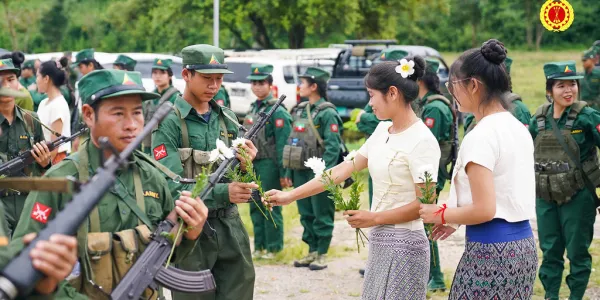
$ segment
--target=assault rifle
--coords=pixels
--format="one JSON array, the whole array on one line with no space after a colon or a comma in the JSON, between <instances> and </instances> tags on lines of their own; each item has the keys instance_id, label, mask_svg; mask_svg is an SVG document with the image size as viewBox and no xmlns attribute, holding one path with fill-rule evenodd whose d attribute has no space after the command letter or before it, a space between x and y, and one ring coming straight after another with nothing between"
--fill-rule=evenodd
<instances>
[{"instance_id":1,"label":"assault rifle","mask_svg":"<svg viewBox=\"0 0 600 300\"><path fill-rule=\"evenodd\" d=\"M44 229L40 231L35 239L15 257L11 261L0 273L0 299L14 299L18 296L25 297L29 295L38 281L43 278L43 274L33 267L30 252L38 241L47 241L52 234L75 235L78 229L87 219L89 215L109 189L114 186L117 170L128 163L128 159L139 146L146 135L150 134L154 128L169 112L173 105L167 102L160 107L144 128L141 134L120 153L115 153L98 169L96 173L86 184L82 185L79 193L75 194L72 199L55 217ZM107 137L100 137L101 148L108 149L113 149Z\"/></svg>"},{"instance_id":2,"label":"assault rifle","mask_svg":"<svg viewBox=\"0 0 600 300\"><path fill-rule=\"evenodd\" d=\"M215 282L209 270L194 272L180 270L172 267L164 268L171 250L172 242L162 233L169 233L175 225L172 216L161 222L151 236L151 240L146 249L116 287L111 294L112 300L138 300L146 288L153 285L157 282L169 289L183 292L196 293L209 291L215 289ZM200 194L200 199L205 199L225 175L227 171L241 162L235 156L225 159L209 177L207 185ZM282 95L268 113L261 112L257 122L245 133L244 138L251 140L254 139L286 97ZM214 231L207 221L204 225L202 232L210 236L214 235Z\"/></svg>"},{"instance_id":3,"label":"assault rifle","mask_svg":"<svg viewBox=\"0 0 600 300\"><path fill-rule=\"evenodd\" d=\"M31 152L32 151L27 150L18 156L5 163L0 166L0 176L3 175L8 177L17 175L27 166L32 164L35 160ZM85 127L69 137L61 136L55 140L47 144L48 149L52 151L64 144L72 141L84 133L89 129Z\"/></svg>"}]
</instances>

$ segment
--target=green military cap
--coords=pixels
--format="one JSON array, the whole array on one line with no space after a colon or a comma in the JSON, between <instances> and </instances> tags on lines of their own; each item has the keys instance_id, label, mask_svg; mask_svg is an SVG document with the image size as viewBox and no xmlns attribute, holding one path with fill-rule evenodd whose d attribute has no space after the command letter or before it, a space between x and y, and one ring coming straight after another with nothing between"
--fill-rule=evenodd
<instances>
[{"instance_id":1,"label":"green military cap","mask_svg":"<svg viewBox=\"0 0 600 300\"><path fill-rule=\"evenodd\" d=\"M504 62L507 73L511 74L510 73L511 67L513 61L510 57L506 57L506 58Z\"/></svg>"},{"instance_id":2,"label":"green military cap","mask_svg":"<svg viewBox=\"0 0 600 300\"><path fill-rule=\"evenodd\" d=\"M171 67L172 61L171 59L162 59L156 58L158 59L155 59L153 64L152 69L157 69L166 70Z\"/></svg>"},{"instance_id":3,"label":"green military cap","mask_svg":"<svg viewBox=\"0 0 600 300\"><path fill-rule=\"evenodd\" d=\"M28 60L23 63L21 68L24 69L33 69L31 70L35 69L35 60Z\"/></svg>"},{"instance_id":4,"label":"green military cap","mask_svg":"<svg viewBox=\"0 0 600 300\"><path fill-rule=\"evenodd\" d=\"M585 76L578 75L576 72L576 65L575 61L567 61L546 63L544 66L544 71L546 79L572 80L581 79Z\"/></svg>"},{"instance_id":5,"label":"green military cap","mask_svg":"<svg viewBox=\"0 0 600 300\"><path fill-rule=\"evenodd\" d=\"M8 58L10 59L0 59L0 72L3 71L12 71L16 73L19 72L19 69L14 66L12 59Z\"/></svg>"},{"instance_id":6,"label":"green military cap","mask_svg":"<svg viewBox=\"0 0 600 300\"><path fill-rule=\"evenodd\" d=\"M399 49L389 48L385 48L380 54L380 60L385 61L394 61L399 60L407 56L410 54L406 51Z\"/></svg>"},{"instance_id":7,"label":"green military cap","mask_svg":"<svg viewBox=\"0 0 600 300\"><path fill-rule=\"evenodd\" d=\"M582 60L592 59L595 58L597 53L595 48L593 47L584 51L582 55Z\"/></svg>"},{"instance_id":8,"label":"green military cap","mask_svg":"<svg viewBox=\"0 0 600 300\"><path fill-rule=\"evenodd\" d=\"M438 60L432 59L427 58L426 61L426 68L430 70L436 74L439 68L440 63Z\"/></svg>"},{"instance_id":9,"label":"green military cap","mask_svg":"<svg viewBox=\"0 0 600 300\"><path fill-rule=\"evenodd\" d=\"M114 64L118 64L123 65L123 66L132 70L134 69L137 63L137 61L128 56L124 55L119 55L115 61Z\"/></svg>"},{"instance_id":10,"label":"green military cap","mask_svg":"<svg viewBox=\"0 0 600 300\"><path fill-rule=\"evenodd\" d=\"M319 81L328 82L330 78L330 73L320 68L314 67L308 67L304 74L303 74L298 77L311 78Z\"/></svg>"},{"instance_id":11,"label":"green military cap","mask_svg":"<svg viewBox=\"0 0 600 300\"><path fill-rule=\"evenodd\" d=\"M125 95L138 94L145 100L155 99L160 97L160 95L146 91L142 84L141 73L121 70L109 69L103 69L90 72L78 82L80 96L84 104L93 104L96 100Z\"/></svg>"},{"instance_id":12,"label":"green military cap","mask_svg":"<svg viewBox=\"0 0 600 300\"><path fill-rule=\"evenodd\" d=\"M224 62L224 51L220 48L211 45L203 44L194 45L188 46L182 49L181 53L184 67L188 69L196 70L196 72L208 74L229 74L234 72L227 70L227 66Z\"/></svg>"},{"instance_id":13,"label":"green military cap","mask_svg":"<svg viewBox=\"0 0 600 300\"><path fill-rule=\"evenodd\" d=\"M86 49L79 51L76 56L76 59L75 64L79 64L83 62L89 61L94 59L94 53L95 53L94 49Z\"/></svg>"},{"instance_id":14,"label":"green military cap","mask_svg":"<svg viewBox=\"0 0 600 300\"><path fill-rule=\"evenodd\" d=\"M248 76L247 79L252 80L264 80L271 74L273 70L273 66L272 65L264 64L251 64L251 75Z\"/></svg>"}]
</instances>

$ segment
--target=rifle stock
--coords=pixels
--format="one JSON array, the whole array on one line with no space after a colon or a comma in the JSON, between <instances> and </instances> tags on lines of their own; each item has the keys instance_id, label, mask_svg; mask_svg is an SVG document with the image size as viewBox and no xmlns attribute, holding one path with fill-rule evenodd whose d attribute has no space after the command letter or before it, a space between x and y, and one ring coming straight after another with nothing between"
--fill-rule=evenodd
<instances>
[{"instance_id":1,"label":"rifle stock","mask_svg":"<svg viewBox=\"0 0 600 300\"><path fill-rule=\"evenodd\" d=\"M30 150L25 152L16 157L1 165L0 166L0 175L9 176L14 176L16 175L27 166L33 163L35 160ZM70 142L88 130L88 128L83 128L74 134L69 137L61 136L55 140L46 144L50 152L68 142Z\"/></svg>"},{"instance_id":2,"label":"rifle stock","mask_svg":"<svg viewBox=\"0 0 600 300\"><path fill-rule=\"evenodd\" d=\"M120 153L112 155L106 162L86 184L82 186L80 192L74 195L72 199L55 217L47 226L38 233L36 238L14 258L10 262L0 273L0 299L14 299L18 296L24 297L30 294L36 283L42 278L43 274L34 268L29 254L37 242L43 240L47 241L52 234L74 235L103 196L114 184L116 177L115 172L127 161L129 156L137 149L146 135L151 134L153 129L168 113L172 108L172 104L166 102L157 111L153 117L144 128L141 134ZM103 137L99 140L104 144L108 144L108 138Z\"/></svg>"}]
</instances>

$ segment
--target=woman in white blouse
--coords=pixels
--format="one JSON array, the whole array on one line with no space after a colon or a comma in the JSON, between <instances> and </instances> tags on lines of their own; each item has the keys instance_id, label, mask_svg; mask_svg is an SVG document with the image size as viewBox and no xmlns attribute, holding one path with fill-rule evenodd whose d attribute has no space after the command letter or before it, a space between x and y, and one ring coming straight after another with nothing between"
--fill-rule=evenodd
<instances>
[{"instance_id":1,"label":"woman in white blouse","mask_svg":"<svg viewBox=\"0 0 600 300\"><path fill-rule=\"evenodd\" d=\"M371 68L365 79L370 98L370 103L377 118L382 120L391 119L391 122L381 122L373 134L359 150L353 162L342 163L331 169L333 178L339 183L350 177L353 171L368 168L374 183L373 202L370 211L345 211L348 223L354 228L371 228L369 254L362 299L425 299L429 272L429 249L423 223L419 218L419 205L420 187L424 186L424 172L429 172L433 179L437 178L440 151L437 141L429 129L415 114L410 105L418 96L418 85L416 80L424 74L425 62L423 58L417 56L379 64ZM324 187L319 177L291 191L285 192L272 190L267 193L270 202L276 205L284 205L323 191Z\"/></svg>"},{"instance_id":2,"label":"woman in white blouse","mask_svg":"<svg viewBox=\"0 0 600 300\"><path fill-rule=\"evenodd\" d=\"M421 205L420 214L425 223L437 223L432 234L432 239L444 239L455 231L455 227L447 224L466 224L466 247L454 277L449 299L531 299L538 263L535 240L529 222L535 215L534 145L528 130L507 110L508 104L503 101L502 95L509 91L510 81L504 62L507 52L502 43L496 40L489 40L480 48L468 50L451 66L448 89L458 103L460 111L474 114L477 125L464 139L461 145L451 182L450 194L447 206Z\"/></svg>"},{"instance_id":3,"label":"woman in white blouse","mask_svg":"<svg viewBox=\"0 0 600 300\"><path fill-rule=\"evenodd\" d=\"M61 61L49 61L42 63L37 73L36 84L39 92L47 94L48 98L45 99L39 104L37 113L43 126L44 137L46 141L53 141L61 135L68 137L71 135L71 127L70 110L67 102L60 90L59 87L66 84L67 76L65 69L67 62L64 57ZM52 151L52 165L56 164L66 157L71 152L71 142L61 145L59 148Z\"/></svg>"}]
</instances>

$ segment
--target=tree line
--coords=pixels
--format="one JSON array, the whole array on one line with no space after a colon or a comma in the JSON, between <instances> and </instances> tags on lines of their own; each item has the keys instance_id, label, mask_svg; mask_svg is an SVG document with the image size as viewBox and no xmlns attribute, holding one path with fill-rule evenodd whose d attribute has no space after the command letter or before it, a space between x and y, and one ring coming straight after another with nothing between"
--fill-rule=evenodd
<instances>
[{"instance_id":1,"label":"tree line","mask_svg":"<svg viewBox=\"0 0 600 300\"><path fill-rule=\"evenodd\" d=\"M597 0L569 0L575 11L574 23L567 31L556 33L548 31L539 22L540 9L545 0L348 0L341 1L320 0L220 0L220 44L221 48L250 49L325 47L333 43L340 43L347 39L396 39L401 44L427 45L442 51L460 51L477 46L489 38L498 38L511 48L535 50L583 49L589 47L593 41L600 38L597 19L600 9ZM75 50L92 47L105 52L148 52L175 53L186 45L198 43L212 43L213 0L0 0L3 19L0 23L0 48L19 50L30 53Z\"/></svg>"}]
</instances>

